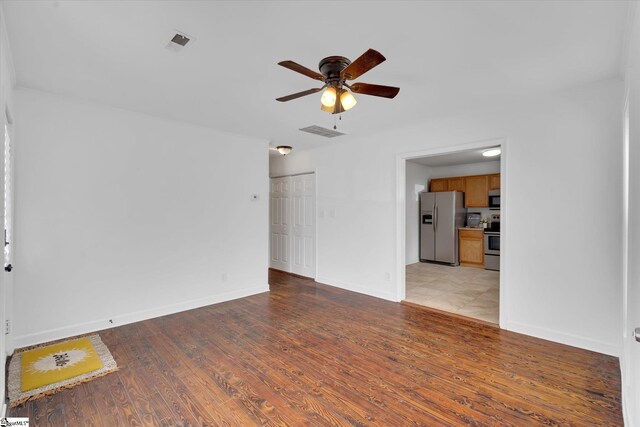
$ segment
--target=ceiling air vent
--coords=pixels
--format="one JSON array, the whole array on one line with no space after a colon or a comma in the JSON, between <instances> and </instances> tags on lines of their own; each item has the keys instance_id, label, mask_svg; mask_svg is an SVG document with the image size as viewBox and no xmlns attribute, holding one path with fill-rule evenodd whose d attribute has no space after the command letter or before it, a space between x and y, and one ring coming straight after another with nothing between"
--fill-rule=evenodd
<instances>
[{"instance_id":1,"label":"ceiling air vent","mask_svg":"<svg viewBox=\"0 0 640 427\"><path fill-rule=\"evenodd\" d=\"M169 36L170 40L165 47L168 50L174 52L181 52L193 38L185 34L174 30Z\"/></svg>"},{"instance_id":2,"label":"ceiling air vent","mask_svg":"<svg viewBox=\"0 0 640 427\"><path fill-rule=\"evenodd\" d=\"M298 129L301 131L329 138L345 135L345 133L339 132L335 130L330 129L321 127L316 125L312 125L304 128Z\"/></svg>"}]
</instances>

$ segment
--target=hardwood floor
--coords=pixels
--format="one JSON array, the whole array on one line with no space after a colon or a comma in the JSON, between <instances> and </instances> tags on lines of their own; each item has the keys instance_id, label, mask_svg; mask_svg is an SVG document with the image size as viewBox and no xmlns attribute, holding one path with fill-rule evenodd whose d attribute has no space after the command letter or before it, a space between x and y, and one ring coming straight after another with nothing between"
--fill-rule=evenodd
<instances>
[{"instance_id":1,"label":"hardwood floor","mask_svg":"<svg viewBox=\"0 0 640 427\"><path fill-rule=\"evenodd\" d=\"M206 425L248 426L253 425L367 425L390 426L417 425L435 426L468 425L622 425L619 366L616 358L533 338L430 311L377 299L271 271L270 276L271 292L107 330L100 333L121 368L118 372L12 409L10 416L29 416L33 426Z\"/></svg>"}]
</instances>

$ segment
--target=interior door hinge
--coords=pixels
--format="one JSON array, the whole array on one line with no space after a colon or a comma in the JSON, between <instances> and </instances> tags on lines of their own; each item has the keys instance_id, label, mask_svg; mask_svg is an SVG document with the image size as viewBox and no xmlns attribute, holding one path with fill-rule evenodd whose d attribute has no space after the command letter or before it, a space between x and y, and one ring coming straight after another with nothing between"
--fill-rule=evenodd
<instances>
[{"instance_id":1,"label":"interior door hinge","mask_svg":"<svg viewBox=\"0 0 640 427\"><path fill-rule=\"evenodd\" d=\"M7 318L5 321L5 335L9 335L10 333L10 322Z\"/></svg>"}]
</instances>

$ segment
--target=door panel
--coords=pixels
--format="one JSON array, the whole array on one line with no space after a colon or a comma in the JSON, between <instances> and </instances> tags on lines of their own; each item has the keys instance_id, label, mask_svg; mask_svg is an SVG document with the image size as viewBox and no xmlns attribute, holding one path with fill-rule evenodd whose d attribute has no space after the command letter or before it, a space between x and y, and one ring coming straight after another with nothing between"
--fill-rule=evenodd
<instances>
[{"instance_id":1,"label":"door panel","mask_svg":"<svg viewBox=\"0 0 640 427\"><path fill-rule=\"evenodd\" d=\"M457 177L455 178L449 178L448 181L448 191L457 191L464 192L465 190L465 182L464 177Z\"/></svg>"},{"instance_id":2,"label":"door panel","mask_svg":"<svg viewBox=\"0 0 640 427\"><path fill-rule=\"evenodd\" d=\"M293 255L292 272L303 276L315 278L315 199L315 174L306 174L292 177L293 222L292 227L293 243Z\"/></svg>"},{"instance_id":3,"label":"door panel","mask_svg":"<svg viewBox=\"0 0 640 427\"><path fill-rule=\"evenodd\" d=\"M430 183L430 190L431 192L435 192L448 191L448 181L447 177L442 179L432 179Z\"/></svg>"},{"instance_id":4,"label":"door panel","mask_svg":"<svg viewBox=\"0 0 640 427\"><path fill-rule=\"evenodd\" d=\"M271 179L270 204L270 267L289 272L291 271L290 252L290 194L291 178L289 177Z\"/></svg>"},{"instance_id":5,"label":"door panel","mask_svg":"<svg viewBox=\"0 0 640 427\"><path fill-rule=\"evenodd\" d=\"M315 174L307 174L291 177L275 178L271 179L270 208L270 266L277 269L315 278Z\"/></svg>"},{"instance_id":6,"label":"door panel","mask_svg":"<svg viewBox=\"0 0 640 427\"><path fill-rule=\"evenodd\" d=\"M475 176L465 177L465 207L469 208L472 207L488 207L488 202L489 180L487 175L483 175L479 176Z\"/></svg>"}]
</instances>

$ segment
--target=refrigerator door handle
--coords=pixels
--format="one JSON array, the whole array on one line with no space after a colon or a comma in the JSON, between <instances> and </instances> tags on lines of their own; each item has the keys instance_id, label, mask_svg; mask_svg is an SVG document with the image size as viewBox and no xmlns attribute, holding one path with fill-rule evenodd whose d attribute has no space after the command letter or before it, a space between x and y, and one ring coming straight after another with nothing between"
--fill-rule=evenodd
<instances>
[{"instance_id":1,"label":"refrigerator door handle","mask_svg":"<svg viewBox=\"0 0 640 427\"><path fill-rule=\"evenodd\" d=\"M433 214L432 223L432 228L435 233L435 220L436 210L436 206L434 203L432 210L432 216Z\"/></svg>"},{"instance_id":2,"label":"refrigerator door handle","mask_svg":"<svg viewBox=\"0 0 640 427\"><path fill-rule=\"evenodd\" d=\"M434 217L435 215L434 222L434 231L437 231L438 221L438 207L436 204L435 208Z\"/></svg>"}]
</instances>

